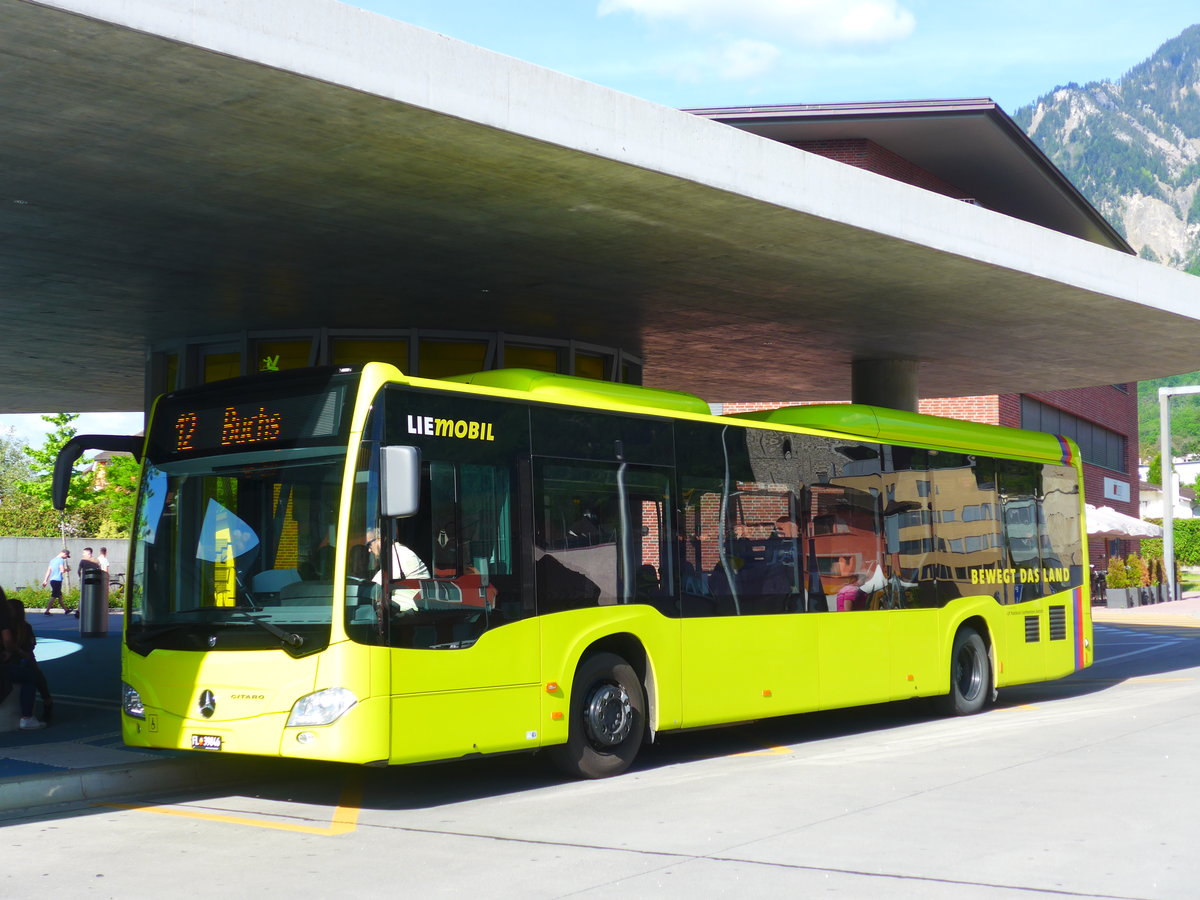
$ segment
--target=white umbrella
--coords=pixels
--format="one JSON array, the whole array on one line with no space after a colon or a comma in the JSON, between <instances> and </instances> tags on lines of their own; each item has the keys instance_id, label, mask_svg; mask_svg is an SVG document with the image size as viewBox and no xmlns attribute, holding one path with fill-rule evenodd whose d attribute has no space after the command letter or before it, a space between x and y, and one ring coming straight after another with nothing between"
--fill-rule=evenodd
<instances>
[{"instance_id":1,"label":"white umbrella","mask_svg":"<svg viewBox=\"0 0 1200 900\"><path fill-rule=\"evenodd\" d=\"M1161 527L1134 517L1122 513L1110 507L1097 507L1087 504L1086 511L1087 532L1090 536L1117 538L1136 538L1161 537L1163 532Z\"/></svg>"}]
</instances>

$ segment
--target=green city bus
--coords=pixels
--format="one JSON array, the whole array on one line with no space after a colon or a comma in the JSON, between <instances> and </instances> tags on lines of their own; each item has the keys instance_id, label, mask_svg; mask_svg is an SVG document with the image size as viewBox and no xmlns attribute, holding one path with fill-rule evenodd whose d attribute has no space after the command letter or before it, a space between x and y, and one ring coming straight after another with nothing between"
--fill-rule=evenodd
<instances>
[{"instance_id":1,"label":"green city bus","mask_svg":"<svg viewBox=\"0 0 1200 900\"><path fill-rule=\"evenodd\" d=\"M267 373L170 393L158 399L150 416L130 560L122 662L122 732L127 745L387 765L541 749L573 776L617 775L660 732L921 697L953 716L978 712L1005 686L1058 679L1093 662L1081 469L1077 451L1067 438L859 405L815 405L720 417L693 395L518 369L429 381L372 362L362 367Z\"/></svg>"}]
</instances>

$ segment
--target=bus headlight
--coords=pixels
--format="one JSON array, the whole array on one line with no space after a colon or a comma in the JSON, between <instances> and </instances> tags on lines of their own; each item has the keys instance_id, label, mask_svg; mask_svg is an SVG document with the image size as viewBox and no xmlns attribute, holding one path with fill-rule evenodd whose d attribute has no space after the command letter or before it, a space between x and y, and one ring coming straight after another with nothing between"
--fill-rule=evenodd
<instances>
[{"instance_id":1,"label":"bus headlight","mask_svg":"<svg viewBox=\"0 0 1200 900\"><path fill-rule=\"evenodd\" d=\"M294 704L286 724L288 727L299 726L318 726L332 723L358 702L353 693L347 689L338 687L325 689L302 697Z\"/></svg>"},{"instance_id":2,"label":"bus headlight","mask_svg":"<svg viewBox=\"0 0 1200 900\"><path fill-rule=\"evenodd\" d=\"M145 719L145 711L143 703L139 693L129 683L122 682L122 709L125 714L131 717L141 719Z\"/></svg>"}]
</instances>

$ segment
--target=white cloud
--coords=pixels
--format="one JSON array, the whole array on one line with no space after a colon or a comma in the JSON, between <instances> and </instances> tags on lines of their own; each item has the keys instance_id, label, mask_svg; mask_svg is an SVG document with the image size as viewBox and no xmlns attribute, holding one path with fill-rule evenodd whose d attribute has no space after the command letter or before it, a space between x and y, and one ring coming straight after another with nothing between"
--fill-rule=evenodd
<instances>
[{"instance_id":1,"label":"white cloud","mask_svg":"<svg viewBox=\"0 0 1200 900\"><path fill-rule=\"evenodd\" d=\"M914 31L915 16L896 0L600 0L598 10L601 15L626 12L653 21L677 21L700 30L724 28L746 33L786 36L793 41L812 46L884 43L904 39Z\"/></svg>"},{"instance_id":2,"label":"white cloud","mask_svg":"<svg viewBox=\"0 0 1200 900\"><path fill-rule=\"evenodd\" d=\"M748 39L740 39L730 44L722 52L719 73L724 79L737 80L753 78L766 73L780 56L781 50L773 44L763 41Z\"/></svg>"}]
</instances>

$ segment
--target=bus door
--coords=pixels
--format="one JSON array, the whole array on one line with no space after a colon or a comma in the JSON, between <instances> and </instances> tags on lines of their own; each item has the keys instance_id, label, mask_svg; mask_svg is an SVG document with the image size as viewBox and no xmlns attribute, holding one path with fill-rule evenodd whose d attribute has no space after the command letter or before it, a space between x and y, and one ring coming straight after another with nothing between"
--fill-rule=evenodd
<instances>
[{"instance_id":1,"label":"bus door","mask_svg":"<svg viewBox=\"0 0 1200 900\"><path fill-rule=\"evenodd\" d=\"M527 465L520 462L528 440L528 416L521 407L469 399L389 389L384 392L385 423L377 414L367 423L361 464L366 470L356 485L356 502L352 504L347 561L366 568L353 603L348 591L347 631L353 639L386 646L393 763L537 747L540 703L539 642L528 569L517 536L528 513L520 483L528 481ZM379 516L379 450L382 446L414 446L420 450L419 503L416 514L396 519Z\"/></svg>"},{"instance_id":2,"label":"bus door","mask_svg":"<svg viewBox=\"0 0 1200 900\"><path fill-rule=\"evenodd\" d=\"M413 517L384 522L382 598L391 663L393 758L408 758L416 741L418 757L434 757L535 747L539 712L539 641L528 593L522 586L514 524L516 519L513 477L508 467L433 461L424 466L422 511Z\"/></svg>"},{"instance_id":3,"label":"bus door","mask_svg":"<svg viewBox=\"0 0 1200 900\"><path fill-rule=\"evenodd\" d=\"M817 596L810 596L804 528L803 492L787 435L732 427L718 429L677 424L679 503L680 602L682 618L683 725L696 726L814 709L817 701L817 622L822 616L807 613L820 608Z\"/></svg>"},{"instance_id":4,"label":"bus door","mask_svg":"<svg viewBox=\"0 0 1200 900\"><path fill-rule=\"evenodd\" d=\"M1046 599L1060 589L1058 583L1044 576L1060 571L1050 551L1043 502L1040 464L1016 460L996 459L997 516L1002 542L996 580L1005 582L1004 597L1012 605L1004 619L1006 651L1001 658L1003 677L1013 681L1027 681L1043 677L1052 648L1059 651L1064 673L1073 669L1073 650L1066 638L1065 626L1068 601L1052 602Z\"/></svg>"}]
</instances>

